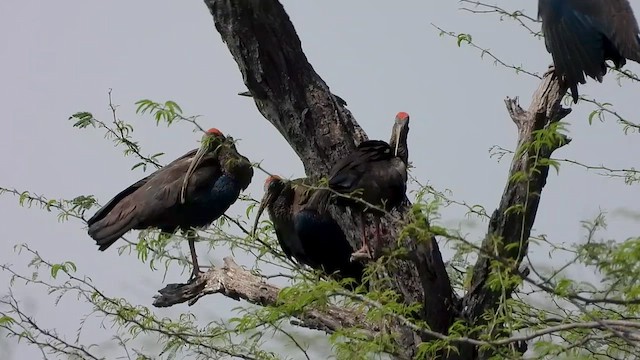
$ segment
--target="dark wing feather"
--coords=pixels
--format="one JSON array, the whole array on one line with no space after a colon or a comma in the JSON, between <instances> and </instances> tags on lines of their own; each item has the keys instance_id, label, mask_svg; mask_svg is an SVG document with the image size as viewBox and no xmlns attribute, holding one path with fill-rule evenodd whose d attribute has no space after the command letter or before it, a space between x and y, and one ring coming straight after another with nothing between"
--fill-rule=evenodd
<instances>
[{"instance_id":1,"label":"dark wing feather","mask_svg":"<svg viewBox=\"0 0 640 360\"><path fill-rule=\"evenodd\" d=\"M293 259L298 260L293 257L293 252L291 247L287 241L285 240L288 239L288 238L281 227L275 226L274 230L276 234L276 238L281 248L289 260Z\"/></svg>"},{"instance_id":2,"label":"dark wing feather","mask_svg":"<svg viewBox=\"0 0 640 360\"><path fill-rule=\"evenodd\" d=\"M165 231L172 231L176 228L185 225L191 221L198 222L193 218L203 214L191 213L183 211L187 206L191 206L199 200L197 196L205 189L210 189L222 173L217 158L213 153L206 154L191 176L186 191L187 205L180 204L180 195L182 188L185 174L191 162L191 158L182 159L164 173L151 179L141 188L132 194L129 199L136 209L135 216L140 220L140 228L157 227ZM211 199L204 199L205 202Z\"/></svg>"},{"instance_id":3,"label":"dark wing feather","mask_svg":"<svg viewBox=\"0 0 640 360\"><path fill-rule=\"evenodd\" d=\"M364 267L362 263L358 262L351 262L350 258L353 250L341 228L329 214L322 215L312 210L305 210L295 214L295 229L302 243L308 257L305 263L310 266L316 269L322 269L328 274L332 274L338 271L338 279L349 277L355 278L357 284L361 283Z\"/></svg>"},{"instance_id":4,"label":"dark wing feather","mask_svg":"<svg viewBox=\"0 0 640 360\"><path fill-rule=\"evenodd\" d=\"M329 187L340 192L351 192L357 189L357 185L364 174L366 173L370 163L374 162L387 160L393 158L393 152L388 143L380 140L370 140L362 143L351 153L340 161L332 168L331 175L329 179Z\"/></svg>"},{"instance_id":5,"label":"dark wing feather","mask_svg":"<svg viewBox=\"0 0 640 360\"><path fill-rule=\"evenodd\" d=\"M608 0L607 10L600 13L600 22L605 25L604 32L619 51L623 58L621 63L615 65L618 67L624 65L624 58L640 63L640 28L628 0Z\"/></svg>"},{"instance_id":6,"label":"dark wing feather","mask_svg":"<svg viewBox=\"0 0 640 360\"><path fill-rule=\"evenodd\" d=\"M605 36L608 42L604 42L605 48L610 47L606 53L607 59L613 60L617 68L622 66L626 63L625 58L640 62L640 30L632 9L628 0L565 0L568 5L575 13L584 15L589 17L592 26Z\"/></svg>"},{"instance_id":7,"label":"dark wing feather","mask_svg":"<svg viewBox=\"0 0 640 360\"><path fill-rule=\"evenodd\" d=\"M157 227L165 231L173 231L189 215L180 210L179 197L184 177L196 150L188 153L135 184L120 194L99 211L92 219L88 232L103 251L116 241L122 235L132 229L142 229L150 227ZM202 187L211 185L215 178L220 176L220 169L216 158L212 155L206 155L190 179L187 193L192 194Z\"/></svg>"},{"instance_id":8,"label":"dark wing feather","mask_svg":"<svg viewBox=\"0 0 640 360\"><path fill-rule=\"evenodd\" d=\"M103 218L122 200L137 190L145 184L149 179L155 175L155 172L148 176L138 181L119 193L96 212L86 223L90 226Z\"/></svg>"},{"instance_id":9,"label":"dark wing feather","mask_svg":"<svg viewBox=\"0 0 640 360\"><path fill-rule=\"evenodd\" d=\"M587 1L547 0L539 0L539 16L543 21L542 29L545 36L545 44L548 50L552 55L556 72L563 77L570 89L575 103L578 96L577 83L585 83L585 74L601 82L605 71L604 64L604 36L600 23L594 13L599 10L597 4Z\"/></svg>"},{"instance_id":10,"label":"dark wing feather","mask_svg":"<svg viewBox=\"0 0 640 360\"><path fill-rule=\"evenodd\" d=\"M150 179L156 176L162 176L162 173L167 171L168 168L175 167L177 163L186 158L191 158L197 151L197 149L193 149L165 166L155 171L146 177L138 181L119 193L96 212L86 223L90 226L100 220L105 216L122 200L144 185Z\"/></svg>"},{"instance_id":11,"label":"dark wing feather","mask_svg":"<svg viewBox=\"0 0 640 360\"><path fill-rule=\"evenodd\" d=\"M316 190L309 188L313 184L306 178L297 178L289 181L289 185L294 193L292 204L292 211L294 214L300 211L308 202Z\"/></svg>"},{"instance_id":12,"label":"dark wing feather","mask_svg":"<svg viewBox=\"0 0 640 360\"><path fill-rule=\"evenodd\" d=\"M370 140L362 143L351 153L336 163L331 169L328 182L329 188L335 191L346 194L350 193L358 189L358 185L372 162L390 159L393 155L392 149L386 142L379 140ZM314 209L323 215L331 197L331 192L325 189L313 192L309 199L302 207L308 209Z\"/></svg>"}]
</instances>

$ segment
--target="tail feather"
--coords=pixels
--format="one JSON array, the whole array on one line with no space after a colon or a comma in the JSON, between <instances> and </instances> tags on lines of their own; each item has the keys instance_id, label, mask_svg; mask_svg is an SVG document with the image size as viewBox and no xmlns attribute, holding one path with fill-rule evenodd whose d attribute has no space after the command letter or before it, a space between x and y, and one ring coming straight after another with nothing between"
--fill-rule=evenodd
<instances>
[{"instance_id":1,"label":"tail feather","mask_svg":"<svg viewBox=\"0 0 640 360\"><path fill-rule=\"evenodd\" d=\"M562 76L570 89L574 102L577 102L578 94L577 85L586 83L585 74L601 83L606 70L604 66L604 52L603 43L605 39L591 18L573 10L564 10L561 21L549 15L543 18L543 30L547 49L552 55L557 74Z\"/></svg>"},{"instance_id":2,"label":"tail feather","mask_svg":"<svg viewBox=\"0 0 640 360\"><path fill-rule=\"evenodd\" d=\"M138 224L134 216L129 216L129 217L113 222L108 222L109 218L104 218L99 221L93 223L89 226L88 233L90 237L94 239L99 247L100 252L108 248L124 234L134 228Z\"/></svg>"}]
</instances>

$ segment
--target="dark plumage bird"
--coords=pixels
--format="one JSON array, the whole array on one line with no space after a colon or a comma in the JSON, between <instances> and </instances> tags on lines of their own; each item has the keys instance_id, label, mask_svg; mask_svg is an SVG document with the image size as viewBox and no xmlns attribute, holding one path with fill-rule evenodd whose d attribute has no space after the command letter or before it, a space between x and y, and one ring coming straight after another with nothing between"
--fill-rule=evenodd
<instances>
[{"instance_id":1,"label":"dark plumage bird","mask_svg":"<svg viewBox=\"0 0 640 360\"><path fill-rule=\"evenodd\" d=\"M577 83L586 84L585 74L601 83L606 71L605 60L612 60L617 70L625 64L627 59L640 63L640 31L631 7L627 0L539 0L538 7L538 17L542 19L542 30L544 34L546 48L552 55L556 74L565 81L571 92L575 104L578 98Z\"/></svg>"},{"instance_id":2,"label":"dark plumage bird","mask_svg":"<svg viewBox=\"0 0 640 360\"><path fill-rule=\"evenodd\" d=\"M328 212L321 215L316 212L301 211L302 207L316 190L309 188L310 183L306 178L302 178L289 181L277 176L269 176L266 180L264 186L265 195L262 200L253 227L254 233L261 214L266 209L273 224L277 239L282 249L288 258L316 269L322 270L329 275L335 275L338 279L347 278L354 278L358 284L361 283L364 265L350 261L350 256L353 251L342 230Z\"/></svg>"},{"instance_id":3,"label":"dark plumage bird","mask_svg":"<svg viewBox=\"0 0 640 360\"><path fill-rule=\"evenodd\" d=\"M351 153L334 165L330 171L328 183L329 190L318 190L305 205L305 209L313 209L323 214L329 201L335 201L340 206L347 206L361 214L362 232L362 248L354 253L354 257L371 257L371 250L366 239L364 224L364 213L370 213L374 215L377 239L381 238L379 218L384 212L372 207L367 204L389 211L401 204L405 197L406 189L408 157L407 138L409 127L409 115L405 112L399 112L396 116L392 131L390 143L378 140L364 141ZM350 197L336 196L333 191Z\"/></svg>"},{"instance_id":4,"label":"dark plumage bird","mask_svg":"<svg viewBox=\"0 0 640 360\"><path fill-rule=\"evenodd\" d=\"M129 230L138 229L157 228L166 233L173 233L179 229L188 234L188 238L193 264L192 279L199 274L199 268L194 244L196 236L189 229L207 226L222 215L237 199L240 192L248 187L253 175L253 169L248 159L237 152L232 138L224 136L218 129L212 128L203 136L200 148L191 151L130 186L118 194L98 211L88 221L88 233L96 242L100 250L104 251Z\"/></svg>"}]
</instances>

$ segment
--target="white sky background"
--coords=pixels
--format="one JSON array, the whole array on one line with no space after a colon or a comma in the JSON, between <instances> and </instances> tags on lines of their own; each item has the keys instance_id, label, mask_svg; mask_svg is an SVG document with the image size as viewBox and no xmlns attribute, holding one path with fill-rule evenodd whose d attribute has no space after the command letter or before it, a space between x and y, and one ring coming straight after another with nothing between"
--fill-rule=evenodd
<instances>
[{"instance_id":1,"label":"white sky background","mask_svg":"<svg viewBox=\"0 0 640 360\"><path fill-rule=\"evenodd\" d=\"M144 153L166 152L161 159L164 164L195 147L200 136L185 124L157 127L149 116L136 116L134 102L145 97L156 101L175 100L188 115L203 115L199 122L206 127L214 127L241 140L239 150L253 161L263 160L263 167L285 176L303 176L302 164L276 130L257 111L252 100L235 94L245 90L238 68L216 30L204 2L155 0L94 2L71 0L62 2L9 0L0 3L0 98L4 126L0 134L0 186L32 191L50 198L71 198L83 194L94 194L102 204L143 175L140 169L128 171L138 160L124 157L99 130L73 128L67 118L76 111L92 111L97 118L110 121L107 92L110 87L121 118L133 124ZM488 150L493 144L513 149L517 131L507 114L502 100L507 96L519 96L525 109L539 81L494 65L467 46L458 49L454 38L440 37L432 22L448 30L473 34L473 40L507 61L541 74L552 61L541 39L534 39L512 22L460 11L456 0L390 3L360 0L344 2L282 1L301 38L308 59L336 94L346 99L353 114L372 139L388 140L394 114L403 110L411 114L410 151L413 175L439 189L451 189L456 199L485 206L490 213L496 207L504 187L510 159L490 159ZM58 223L55 214L17 207L17 198L3 195L0 199L0 263L11 263L25 273L29 256L14 254L13 245L24 242L52 261L70 260L110 296L125 297L134 304L151 306L152 296L164 285L161 271L153 272L133 256L118 256L115 247L101 254L80 222ZM579 221L593 218L601 209L610 212L607 237L622 239L637 234L638 223L619 214L621 210L639 211L640 195L636 189L573 166L563 165L559 176L551 172L535 225L535 233L546 233L554 243L575 243L585 238ZM558 157L617 168L638 166L639 134L624 135L621 127L612 120L587 124L591 105L581 102L567 119L573 142L554 154ZM73 340L80 316L90 309L70 297L55 307L44 293L17 284L16 291L26 309L46 327L56 328ZM592 80L579 91L616 104L616 111L636 121L638 86L617 87L615 76L609 74L602 85ZM185 304L155 311L160 316L174 316L192 310L203 322L229 316L229 309L239 305L220 296L208 296L189 309ZM111 343L112 330L94 325L83 329L83 343ZM38 359L38 351L23 344L10 346L12 357L0 350L0 359ZM466 221L462 209L443 209L443 222L451 227ZM247 193L260 199L265 174L257 172ZM503 6L520 6L536 16L536 1L500 1ZM531 257L541 264L549 264L548 252L533 247ZM481 238L487 223L466 227L472 239ZM189 274L171 271L165 282L183 282ZM8 276L0 272L0 293L6 293ZM225 251L208 254L214 264L220 264ZM197 246L203 263L207 261L205 244ZM640 66L632 62L627 68L640 73ZM633 7L640 13L640 0L631 0ZM252 264L250 258L239 256L239 263ZM244 209L236 204L230 213L242 213Z\"/></svg>"}]
</instances>

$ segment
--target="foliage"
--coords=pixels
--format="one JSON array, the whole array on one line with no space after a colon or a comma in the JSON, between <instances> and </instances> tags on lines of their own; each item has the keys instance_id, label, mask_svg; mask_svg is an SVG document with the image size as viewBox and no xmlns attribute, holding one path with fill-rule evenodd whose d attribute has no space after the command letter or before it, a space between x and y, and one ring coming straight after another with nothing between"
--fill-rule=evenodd
<instances>
[{"instance_id":1,"label":"foliage","mask_svg":"<svg viewBox=\"0 0 640 360\"><path fill-rule=\"evenodd\" d=\"M465 343L493 351L493 359L522 358L523 342L529 343L528 356L539 359L631 359L640 355L640 280L640 236L605 241L597 234L607 226L605 213L583 223L584 237L572 244L559 244L538 233L520 241L531 246L549 246L552 256L570 259L556 269L540 269L529 263L524 271L519 266L525 254L520 252L521 244L503 244L500 238L493 239L493 245L518 252L521 258L499 258L459 230L445 225L438 213L445 207L460 207L471 217L487 221L491 218L483 206L454 199L450 191L441 191L412 178L414 187L412 211L415 222L405 224L401 234L425 240L434 235L455 249L455 254L446 265L456 294L464 294L468 289L473 261L481 254L492 256L492 274L486 285L493 289L516 289L512 295L503 297L498 308L484 315L486 324L474 326L459 318L444 335L435 333L411 315L419 310L419 305L402 303L397 293L375 286L368 292L361 288L349 292L334 280L317 281L321 275L289 261L278 247L270 221L262 221L254 237L249 230L256 201L248 197L241 198L246 210L244 216L222 218L201 234L214 247L224 247L251 254L256 260L252 270L266 279L282 278L290 283L280 292L277 304L263 307L241 303L229 321L212 321L203 325L189 311L176 318L161 318L154 309L113 296L95 287L90 279L91 269L77 268L72 258L56 263L26 244L16 245L16 252L31 258L32 275L17 272L11 265L1 265L1 269L12 276L12 287L0 300L0 328L11 340L28 342L41 350L44 358L98 359L102 356L95 345L83 344L79 335L73 340L39 324L22 305L12 290L16 282L43 289L58 302L65 300L89 304L92 310L86 315L108 324L124 355L131 359L173 358L208 358L281 359L288 355L267 350L267 344L276 333L298 347L292 358L310 358L302 335L289 331L291 319L310 309L322 310L333 304L365 314L365 322L384 328L390 323L402 323L417 332L436 339L419 345L417 359L428 359L442 350L455 351L455 345ZM535 133L535 141L519 149L511 150L496 146L491 151L492 156L530 156L536 165L527 172L513 174L509 181L527 182L540 167L552 167L559 173L564 166L580 167L614 179L621 178L631 187L640 181L640 174L633 168L618 169L584 164L572 159L540 158L540 151L561 141L567 132L561 122ZM134 137L134 126L119 119L109 91L110 122L97 119L89 112L78 112L70 117L74 127L85 130L99 129L128 155L140 159L132 169L160 168L162 153L146 155ZM164 237L153 231L141 231L136 239L127 234L118 250L120 255L133 254L153 271L174 266L189 267L189 260L179 251L182 236ZM396 334L383 331L373 334L360 328L340 328L328 337L335 355L338 359L362 359L378 353L397 354ZM2 194L15 196L20 206L34 206L55 214L60 222L72 222L78 228L86 223L85 212L101 206L92 195L79 195L72 199L51 199L26 190L0 188ZM202 132L196 117L184 117L182 108L173 101L158 103L147 99L136 102L138 114L152 117L155 122L172 127L184 122ZM492 14L518 22L532 36L540 36L533 28L536 20L520 11L508 11L500 7L464 0L468 11ZM640 126L615 111L613 105L581 96L581 100L594 107L587 121L615 119L626 133L640 131ZM469 46L505 68L537 79L540 75L502 61L499 56L477 44L471 35L448 32L436 26L442 35L452 37L459 47ZM158 356L130 346L139 336L154 336L162 348ZM596 272L602 281L596 285L568 276L566 269L577 267ZM369 265L368 274L379 274L395 257L404 256L399 249ZM637 76L627 71L618 71L621 80L638 80ZM267 267L278 269L271 276L262 269ZM521 214L524 208L511 208L512 213ZM370 277L372 281L383 283L385 279Z\"/></svg>"}]
</instances>

